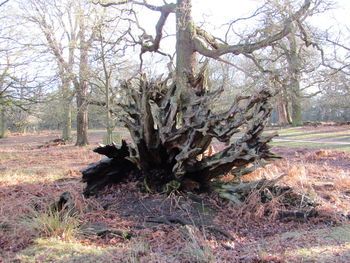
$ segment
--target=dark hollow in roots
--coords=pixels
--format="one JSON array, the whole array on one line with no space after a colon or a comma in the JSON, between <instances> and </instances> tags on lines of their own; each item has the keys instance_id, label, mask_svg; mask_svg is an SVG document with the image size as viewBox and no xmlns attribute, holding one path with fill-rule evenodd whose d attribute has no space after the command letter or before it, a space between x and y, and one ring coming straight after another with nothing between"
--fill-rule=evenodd
<instances>
[{"instance_id":1,"label":"dark hollow in roots","mask_svg":"<svg viewBox=\"0 0 350 263\"><path fill-rule=\"evenodd\" d=\"M251 95L237 96L232 102L231 106L224 111L216 111L212 107L213 101L219 98L222 90L209 91L206 83L204 74L205 70L201 70L197 77L190 80L189 85L193 88L184 90L177 86L171 78L161 81L148 81L144 75L139 79L135 79L123 82L122 88L126 93L126 103L118 106L124 111L121 120L129 131L133 142L128 145L124 140L119 148L115 144L98 147L94 151L107 157L83 170L83 182L88 183L83 193L87 196L96 194L107 185L119 183L124 180L137 180L143 183L149 192L169 192L176 189L189 191L206 189L212 180L230 172L237 176L251 172L257 168L256 161L267 161L278 157L271 153L267 144L276 135L263 136L262 133L271 111L269 100L272 95L268 88L263 88ZM226 148L210 156L203 155L206 149L215 141L228 144ZM233 140L233 136L238 134L239 138Z\"/></svg>"}]
</instances>

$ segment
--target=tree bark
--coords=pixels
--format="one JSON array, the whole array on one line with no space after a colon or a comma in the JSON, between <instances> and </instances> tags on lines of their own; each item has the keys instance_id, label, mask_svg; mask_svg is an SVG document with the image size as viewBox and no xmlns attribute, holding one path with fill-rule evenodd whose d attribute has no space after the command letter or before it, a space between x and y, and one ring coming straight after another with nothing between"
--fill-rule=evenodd
<instances>
[{"instance_id":1,"label":"tree bark","mask_svg":"<svg viewBox=\"0 0 350 263\"><path fill-rule=\"evenodd\" d=\"M77 137L76 146L84 146L89 144L87 136L88 128L88 113L87 92L87 83L88 82L85 81L81 82L77 90Z\"/></svg>"},{"instance_id":2,"label":"tree bark","mask_svg":"<svg viewBox=\"0 0 350 263\"><path fill-rule=\"evenodd\" d=\"M178 0L176 16L176 25L177 29L176 42L176 72L177 84L185 89L189 87L189 83L188 78L194 75L195 73L197 61L194 47L192 39L194 34L194 26L192 21L191 12L191 0Z\"/></svg>"},{"instance_id":3,"label":"tree bark","mask_svg":"<svg viewBox=\"0 0 350 263\"><path fill-rule=\"evenodd\" d=\"M292 107L292 125L295 126L299 126L303 125L302 116L301 96L300 91L299 82L297 85L296 83L295 89L291 92L293 92Z\"/></svg>"},{"instance_id":4,"label":"tree bark","mask_svg":"<svg viewBox=\"0 0 350 263\"><path fill-rule=\"evenodd\" d=\"M0 138L4 138L5 137L6 129L6 120L5 111L5 107L1 107L0 110Z\"/></svg>"},{"instance_id":5,"label":"tree bark","mask_svg":"<svg viewBox=\"0 0 350 263\"><path fill-rule=\"evenodd\" d=\"M87 98L88 84L87 76L88 78L88 52L89 46L85 38L86 29L85 27L84 14L81 12L79 19L79 24L80 28L79 32L80 46L80 53L79 76L79 83L76 83L77 107L77 137L76 146L84 146L89 144L87 135L88 129L88 102Z\"/></svg>"},{"instance_id":6,"label":"tree bark","mask_svg":"<svg viewBox=\"0 0 350 263\"><path fill-rule=\"evenodd\" d=\"M72 118L71 110L72 110L72 100L69 88L69 83L68 81L63 79L62 90L61 88L62 95L63 115L63 122L62 139L67 140L71 140L72 138L71 128Z\"/></svg>"},{"instance_id":7,"label":"tree bark","mask_svg":"<svg viewBox=\"0 0 350 263\"><path fill-rule=\"evenodd\" d=\"M112 122L111 117L110 99L109 88L109 81L107 81L106 86L106 91L105 89L106 95L106 129L107 133L106 144L111 144L113 141L113 126L111 122Z\"/></svg>"},{"instance_id":8,"label":"tree bark","mask_svg":"<svg viewBox=\"0 0 350 263\"><path fill-rule=\"evenodd\" d=\"M279 101L277 103L278 119L278 124L282 126L287 125L288 123L287 112L286 105L280 98Z\"/></svg>"},{"instance_id":9,"label":"tree bark","mask_svg":"<svg viewBox=\"0 0 350 263\"><path fill-rule=\"evenodd\" d=\"M69 102L65 101L64 106L64 119L62 135L62 139L67 140L71 140L72 138L72 112L71 114L72 107L71 102Z\"/></svg>"},{"instance_id":10,"label":"tree bark","mask_svg":"<svg viewBox=\"0 0 350 263\"><path fill-rule=\"evenodd\" d=\"M301 75L300 60L298 56L297 44L295 24L291 24L292 29L291 32L287 37L289 44L289 51L287 51L288 70L290 77L290 90L292 102L292 126L298 126L302 125L301 99L300 80Z\"/></svg>"}]
</instances>

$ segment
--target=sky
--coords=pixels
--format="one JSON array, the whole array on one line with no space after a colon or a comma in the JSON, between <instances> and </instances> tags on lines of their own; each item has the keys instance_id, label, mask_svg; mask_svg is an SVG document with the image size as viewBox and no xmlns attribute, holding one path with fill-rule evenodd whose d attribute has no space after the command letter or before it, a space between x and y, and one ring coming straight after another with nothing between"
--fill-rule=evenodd
<instances>
[{"instance_id":1,"label":"sky","mask_svg":"<svg viewBox=\"0 0 350 263\"><path fill-rule=\"evenodd\" d=\"M192 0L192 14L194 21L198 24L204 21L207 23L205 27L209 32L216 36L223 33L222 25L238 18L249 16L259 7L263 4L264 0ZM350 0L325 0L334 2L334 8L324 13L316 15L309 20L314 25L322 30L326 30L331 28L336 31L339 25L343 26L346 25L350 31L350 19L348 18L350 13ZM159 17L159 12L146 11L150 15L141 16L142 24L146 27L148 32L154 34L154 25L156 24ZM169 32L173 32L175 26L174 22L175 18L170 16L168 19L166 29ZM154 5L163 5L163 0L147 0ZM240 26L244 27L247 22L242 22ZM169 0L166 2L174 2L177 0ZM303 2L303 0L295 0L295 2Z\"/></svg>"},{"instance_id":2,"label":"sky","mask_svg":"<svg viewBox=\"0 0 350 263\"><path fill-rule=\"evenodd\" d=\"M264 1L260 0L192 0L193 10L193 16L196 21L200 21L205 19L216 25L221 25L229 21L252 14ZM334 4L334 9L330 10L323 14L317 15L310 21L322 29L327 29L332 26L336 26L339 24L346 24L350 29L350 21L349 17L350 11L350 0L331 0Z\"/></svg>"}]
</instances>

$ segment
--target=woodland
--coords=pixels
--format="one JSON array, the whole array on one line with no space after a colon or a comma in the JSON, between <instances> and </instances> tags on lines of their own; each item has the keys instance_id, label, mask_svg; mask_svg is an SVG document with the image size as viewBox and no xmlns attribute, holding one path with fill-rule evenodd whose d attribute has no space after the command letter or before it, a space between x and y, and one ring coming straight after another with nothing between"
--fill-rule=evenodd
<instances>
[{"instance_id":1,"label":"woodland","mask_svg":"<svg viewBox=\"0 0 350 263\"><path fill-rule=\"evenodd\" d=\"M224 0L214 8L208 0L202 8L197 0L160 1L134 0L109 1L105 0L52 1L38 0L1 0L0 54L0 249L4 262L350 262L350 191L350 129L349 24L340 20L343 1L315 0L266 0L241 6L239 11L226 12ZM213 12L221 8L225 23L217 16L202 13L206 6Z\"/></svg>"}]
</instances>

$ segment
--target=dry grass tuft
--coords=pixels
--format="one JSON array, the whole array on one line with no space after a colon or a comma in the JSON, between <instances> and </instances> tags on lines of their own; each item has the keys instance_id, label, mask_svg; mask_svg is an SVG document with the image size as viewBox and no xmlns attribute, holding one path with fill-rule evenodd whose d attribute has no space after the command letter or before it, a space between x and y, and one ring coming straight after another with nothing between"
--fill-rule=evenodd
<instances>
[{"instance_id":1,"label":"dry grass tuft","mask_svg":"<svg viewBox=\"0 0 350 263\"><path fill-rule=\"evenodd\" d=\"M350 193L350 177L347 175L340 173L338 178L335 179L333 184L335 189L341 191L345 191L349 193Z\"/></svg>"},{"instance_id":2,"label":"dry grass tuft","mask_svg":"<svg viewBox=\"0 0 350 263\"><path fill-rule=\"evenodd\" d=\"M181 254L191 262L200 262L213 263L217 262L216 258L213 251L209 245L204 233L200 232L196 227L190 226L185 226L184 230L184 236L185 246L179 253Z\"/></svg>"},{"instance_id":3,"label":"dry grass tuft","mask_svg":"<svg viewBox=\"0 0 350 263\"><path fill-rule=\"evenodd\" d=\"M40 237L49 237L58 238L64 240L72 240L77 233L79 224L79 221L73 216L69 216L67 212L63 214L57 211L50 210L47 212L41 212L33 211L32 215L21 220L21 224L31 231L33 234L33 236Z\"/></svg>"},{"instance_id":4,"label":"dry grass tuft","mask_svg":"<svg viewBox=\"0 0 350 263\"><path fill-rule=\"evenodd\" d=\"M148 258L151 252L149 242L143 239L140 239L135 241L131 244L126 256L124 259L126 263L137 263L141 262L142 258Z\"/></svg>"}]
</instances>

